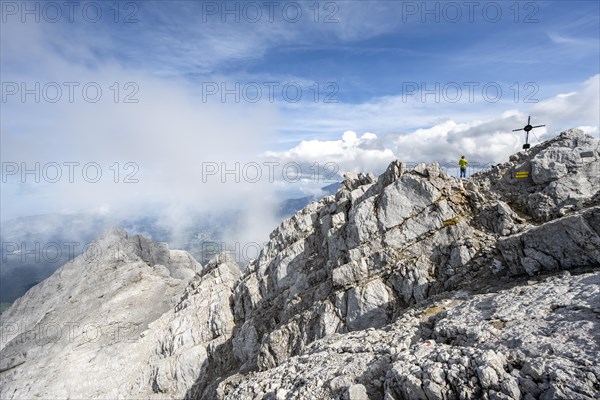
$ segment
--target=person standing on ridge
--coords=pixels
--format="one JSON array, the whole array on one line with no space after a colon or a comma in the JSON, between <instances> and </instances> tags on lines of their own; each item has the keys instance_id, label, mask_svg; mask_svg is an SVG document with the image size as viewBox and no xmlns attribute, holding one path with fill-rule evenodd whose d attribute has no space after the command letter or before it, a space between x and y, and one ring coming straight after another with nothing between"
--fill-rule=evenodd
<instances>
[{"instance_id":1,"label":"person standing on ridge","mask_svg":"<svg viewBox=\"0 0 600 400\"><path fill-rule=\"evenodd\" d=\"M466 160L464 155L462 155L461 158L458 163L460 167L460 178L466 178L466 166L468 165L468 161Z\"/></svg>"}]
</instances>

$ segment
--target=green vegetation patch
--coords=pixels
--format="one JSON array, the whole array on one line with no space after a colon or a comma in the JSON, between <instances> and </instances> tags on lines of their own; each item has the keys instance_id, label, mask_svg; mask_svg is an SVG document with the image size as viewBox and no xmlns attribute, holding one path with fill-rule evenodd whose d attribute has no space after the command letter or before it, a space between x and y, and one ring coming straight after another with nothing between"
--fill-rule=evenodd
<instances>
[{"instance_id":1,"label":"green vegetation patch","mask_svg":"<svg viewBox=\"0 0 600 400\"><path fill-rule=\"evenodd\" d=\"M447 226L455 225L460 221L460 217L458 216L456 216L452 218L447 220L443 221L443 225L446 227Z\"/></svg>"},{"instance_id":2,"label":"green vegetation patch","mask_svg":"<svg viewBox=\"0 0 600 400\"><path fill-rule=\"evenodd\" d=\"M439 313L443 310L443 308L438 306L434 306L426 309L425 310L422 316L424 318L435 315Z\"/></svg>"}]
</instances>

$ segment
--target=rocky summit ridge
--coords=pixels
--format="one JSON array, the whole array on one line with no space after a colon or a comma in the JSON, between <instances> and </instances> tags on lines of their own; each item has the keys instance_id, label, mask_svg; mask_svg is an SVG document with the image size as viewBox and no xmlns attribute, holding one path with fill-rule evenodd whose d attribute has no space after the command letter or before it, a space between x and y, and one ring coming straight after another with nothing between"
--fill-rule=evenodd
<instances>
[{"instance_id":1,"label":"rocky summit ridge","mask_svg":"<svg viewBox=\"0 0 600 400\"><path fill-rule=\"evenodd\" d=\"M440 399L600 399L600 142L578 130L569 130L464 181L445 174L435 162L410 168L395 160L379 178L371 174L347 174L336 194L311 204L277 226L259 255L242 273L233 258L221 253L203 267L188 254L117 229L95 241L96 252L75 258L28 292L1 315L0 398L243 399ZM516 172L528 172L528 178L516 178Z\"/></svg>"}]
</instances>

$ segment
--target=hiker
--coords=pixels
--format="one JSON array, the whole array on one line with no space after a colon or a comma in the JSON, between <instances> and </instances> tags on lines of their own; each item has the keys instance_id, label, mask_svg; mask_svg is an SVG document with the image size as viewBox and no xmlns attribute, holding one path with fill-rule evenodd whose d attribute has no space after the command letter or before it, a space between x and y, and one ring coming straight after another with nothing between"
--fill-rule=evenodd
<instances>
[{"instance_id":1,"label":"hiker","mask_svg":"<svg viewBox=\"0 0 600 400\"><path fill-rule=\"evenodd\" d=\"M466 160L464 155L462 155L461 158L458 163L460 167L460 178L466 178L466 166L468 165L468 161Z\"/></svg>"}]
</instances>

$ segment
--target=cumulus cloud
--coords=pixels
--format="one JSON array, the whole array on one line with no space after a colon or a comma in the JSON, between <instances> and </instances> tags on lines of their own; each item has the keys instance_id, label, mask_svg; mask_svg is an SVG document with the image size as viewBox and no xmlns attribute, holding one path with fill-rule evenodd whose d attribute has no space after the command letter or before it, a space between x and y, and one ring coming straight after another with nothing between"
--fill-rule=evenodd
<instances>
[{"instance_id":1,"label":"cumulus cloud","mask_svg":"<svg viewBox=\"0 0 600 400\"><path fill-rule=\"evenodd\" d=\"M495 109L494 113L481 111L480 115L457 112L453 118L444 118L434 124L437 104L423 109L420 114L409 116L411 123L425 127L395 133L391 127L396 114L386 105L397 104L398 99L385 98L371 104L353 105L337 105L338 112L345 108L350 120L360 126L368 125L383 121L383 134L367 132L360 136L353 131L345 131L339 140L304 140L289 150L264 153L267 157L279 160L291 160L307 163L329 160L336 162L340 168L340 173L352 171L370 171L378 173L384 170L391 160L396 159L409 163L428 162L455 163L462 154L473 162L483 165L503 162L512 154L521 150L525 137L524 132L511 132L524 126L531 114L533 125L545 123L545 127L535 129L528 142L535 144L568 129L577 127L592 135L598 135L599 108L599 74L582 83L576 91L558 94L533 105L527 109ZM375 110L370 119L367 113L355 114L359 110ZM448 110L447 105L439 105L443 116ZM389 122L390 128L384 125ZM385 132L387 127L391 132Z\"/></svg>"},{"instance_id":2,"label":"cumulus cloud","mask_svg":"<svg viewBox=\"0 0 600 400\"><path fill-rule=\"evenodd\" d=\"M583 129L588 133L597 136L600 123L600 74L597 74L583 82L577 90L571 92L558 95L542 101L532 106L530 111L533 114L547 125L548 132L555 134L565 129L576 127Z\"/></svg>"},{"instance_id":3,"label":"cumulus cloud","mask_svg":"<svg viewBox=\"0 0 600 400\"><path fill-rule=\"evenodd\" d=\"M295 162L309 170L314 170L315 166L322 166L321 175L332 178L330 169L324 167L334 166L338 174L335 174L337 179L344 172L355 172L379 170L380 166L389 164L395 157L394 153L391 148L386 148L374 133L367 132L359 136L353 131L345 131L340 140L303 140L296 146L288 150L279 152L267 151L262 155L267 159L283 163Z\"/></svg>"}]
</instances>

